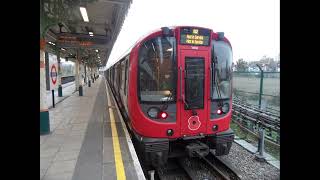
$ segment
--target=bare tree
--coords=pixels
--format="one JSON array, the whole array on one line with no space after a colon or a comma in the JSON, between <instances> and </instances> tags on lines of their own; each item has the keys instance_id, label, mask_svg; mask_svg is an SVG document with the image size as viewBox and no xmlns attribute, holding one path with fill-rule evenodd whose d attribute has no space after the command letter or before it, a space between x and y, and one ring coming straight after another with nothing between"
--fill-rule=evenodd
<instances>
[{"instance_id":1,"label":"bare tree","mask_svg":"<svg viewBox=\"0 0 320 180\"><path fill-rule=\"evenodd\" d=\"M248 62L244 61L243 58L240 58L236 63L236 70L239 71L247 71L248 69Z\"/></svg>"}]
</instances>

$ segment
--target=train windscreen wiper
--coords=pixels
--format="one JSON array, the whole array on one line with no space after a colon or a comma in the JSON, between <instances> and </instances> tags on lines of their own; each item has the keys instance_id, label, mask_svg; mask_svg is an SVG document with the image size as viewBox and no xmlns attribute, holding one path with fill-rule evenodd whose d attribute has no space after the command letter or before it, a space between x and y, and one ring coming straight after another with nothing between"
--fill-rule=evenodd
<instances>
[{"instance_id":1,"label":"train windscreen wiper","mask_svg":"<svg viewBox=\"0 0 320 180\"><path fill-rule=\"evenodd\" d=\"M163 106L161 108L162 111L168 108L168 104L173 100L173 93L176 92L176 86L171 86L171 88L169 90L169 96L167 96L167 98L164 102ZM171 45L173 49L172 54L173 66L176 72L177 63L176 65L176 51L174 47L175 47L175 41L171 42L170 41L168 38L169 37L166 37L168 41ZM174 80L177 80L177 75L175 72L174 77L175 75Z\"/></svg>"},{"instance_id":2,"label":"train windscreen wiper","mask_svg":"<svg viewBox=\"0 0 320 180\"><path fill-rule=\"evenodd\" d=\"M217 92L218 97L218 101L216 102L218 102L218 106L221 107L222 107L222 103L221 92L219 84L220 84L219 79L220 79L218 69L215 70L216 73L215 74L219 77L214 79L216 79L214 84L215 86L215 88Z\"/></svg>"},{"instance_id":3,"label":"train windscreen wiper","mask_svg":"<svg viewBox=\"0 0 320 180\"><path fill-rule=\"evenodd\" d=\"M166 110L168 107L168 103L172 101L173 97L172 99L173 95L173 92L174 88L173 88L169 90L169 94L170 95L166 96L166 100L162 102L164 102L164 103L160 109L162 110L160 111Z\"/></svg>"},{"instance_id":4,"label":"train windscreen wiper","mask_svg":"<svg viewBox=\"0 0 320 180\"><path fill-rule=\"evenodd\" d=\"M211 74L213 74L213 80L211 84L212 84L211 89L211 100L213 100L213 98L214 90L212 88L216 89L218 97L218 106L221 107L222 107L222 102L221 93L219 85L219 77L220 79L218 69L216 66L218 64L218 60L216 54L215 56L214 50L212 50L212 57L211 61L212 59L213 68L210 69L212 70ZM213 49L215 48L211 48Z\"/></svg>"}]
</instances>

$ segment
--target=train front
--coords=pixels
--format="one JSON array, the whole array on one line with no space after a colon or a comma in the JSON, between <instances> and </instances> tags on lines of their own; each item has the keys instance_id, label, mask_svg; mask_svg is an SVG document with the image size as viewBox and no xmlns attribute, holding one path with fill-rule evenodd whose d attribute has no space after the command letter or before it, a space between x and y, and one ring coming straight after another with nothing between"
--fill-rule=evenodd
<instances>
[{"instance_id":1,"label":"train front","mask_svg":"<svg viewBox=\"0 0 320 180\"><path fill-rule=\"evenodd\" d=\"M151 162L155 166L166 162L168 157L173 157L186 155L194 156L198 153L205 155L209 153L209 149L215 149L215 155L223 155L228 154L234 137L234 133L230 128L232 100L232 49L228 40L224 37L223 33L215 33L209 29L198 27L179 27L169 28L165 27L158 31L151 34L138 43L134 48L130 57L131 61L130 94L128 101L130 107L129 112L132 126L134 130L136 138L140 141L141 149L145 154L146 160Z\"/></svg>"}]
</instances>

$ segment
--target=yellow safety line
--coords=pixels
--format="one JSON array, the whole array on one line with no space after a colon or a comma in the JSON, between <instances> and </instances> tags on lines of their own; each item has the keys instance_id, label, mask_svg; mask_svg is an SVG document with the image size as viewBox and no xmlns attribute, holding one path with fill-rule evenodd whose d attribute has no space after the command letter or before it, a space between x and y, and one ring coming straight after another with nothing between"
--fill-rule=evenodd
<instances>
[{"instance_id":1,"label":"yellow safety line","mask_svg":"<svg viewBox=\"0 0 320 180\"><path fill-rule=\"evenodd\" d=\"M113 143L114 157L116 169L117 176L117 180L126 180L126 176L125 174L123 162L122 158L120 145L118 137L117 130L115 123L113 111L111 107L110 97L107 89L107 95L109 110L111 124L112 136Z\"/></svg>"}]
</instances>

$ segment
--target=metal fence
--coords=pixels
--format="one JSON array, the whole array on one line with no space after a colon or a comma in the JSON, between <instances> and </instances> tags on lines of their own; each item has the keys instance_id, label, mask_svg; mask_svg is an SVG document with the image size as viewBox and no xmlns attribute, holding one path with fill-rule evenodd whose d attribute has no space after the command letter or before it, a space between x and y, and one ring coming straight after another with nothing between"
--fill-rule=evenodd
<instances>
[{"instance_id":1,"label":"metal fence","mask_svg":"<svg viewBox=\"0 0 320 180\"><path fill-rule=\"evenodd\" d=\"M234 98L239 100L245 103L253 105L262 110L269 111L280 114L280 72L262 72L264 71L256 72L243 72L233 71L233 94Z\"/></svg>"}]
</instances>

